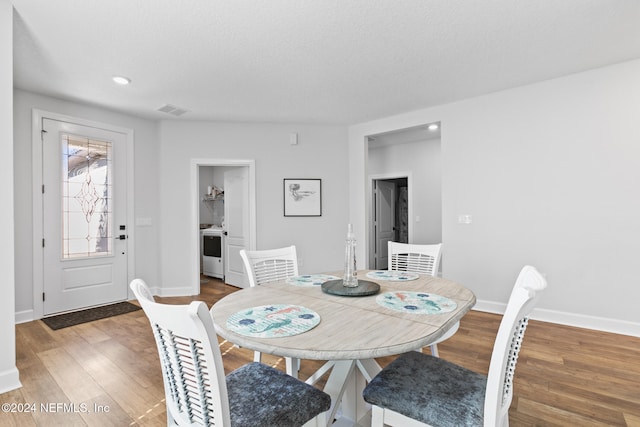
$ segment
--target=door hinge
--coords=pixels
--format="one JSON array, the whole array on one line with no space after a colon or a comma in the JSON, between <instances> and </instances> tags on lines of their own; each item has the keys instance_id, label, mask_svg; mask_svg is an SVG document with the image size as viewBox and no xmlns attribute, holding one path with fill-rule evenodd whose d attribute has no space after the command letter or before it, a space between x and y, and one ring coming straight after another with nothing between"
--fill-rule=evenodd
<instances>
[{"instance_id":1,"label":"door hinge","mask_svg":"<svg viewBox=\"0 0 640 427\"><path fill-rule=\"evenodd\" d=\"M42 189L41 190L43 195L45 192L45 186L46 185L42 184Z\"/></svg>"},{"instance_id":2,"label":"door hinge","mask_svg":"<svg viewBox=\"0 0 640 427\"><path fill-rule=\"evenodd\" d=\"M42 242L42 246L44 249L45 245L45 240L43 237Z\"/></svg>"},{"instance_id":3,"label":"door hinge","mask_svg":"<svg viewBox=\"0 0 640 427\"><path fill-rule=\"evenodd\" d=\"M41 141L44 141L44 134L49 133L46 130L42 129L41 130Z\"/></svg>"},{"instance_id":4,"label":"door hinge","mask_svg":"<svg viewBox=\"0 0 640 427\"><path fill-rule=\"evenodd\" d=\"M45 299L45 294L43 291L42 296L42 300L44 303Z\"/></svg>"}]
</instances>

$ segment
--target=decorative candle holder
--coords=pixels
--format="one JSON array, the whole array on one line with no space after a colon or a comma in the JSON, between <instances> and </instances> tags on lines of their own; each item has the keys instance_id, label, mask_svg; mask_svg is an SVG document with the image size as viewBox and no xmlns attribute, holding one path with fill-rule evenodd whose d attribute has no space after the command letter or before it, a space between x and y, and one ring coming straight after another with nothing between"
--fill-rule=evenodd
<instances>
[{"instance_id":1,"label":"decorative candle holder","mask_svg":"<svg viewBox=\"0 0 640 427\"><path fill-rule=\"evenodd\" d=\"M345 263L343 279L343 286L353 288L358 286L357 270L356 265L356 255L355 251L356 245L356 240L350 223L348 227L345 250Z\"/></svg>"}]
</instances>

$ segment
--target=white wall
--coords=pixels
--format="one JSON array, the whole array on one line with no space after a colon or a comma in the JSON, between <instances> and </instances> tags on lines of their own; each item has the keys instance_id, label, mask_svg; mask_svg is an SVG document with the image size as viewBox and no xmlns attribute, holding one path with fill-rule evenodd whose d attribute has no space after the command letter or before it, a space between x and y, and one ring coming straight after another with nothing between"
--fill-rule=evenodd
<instances>
[{"instance_id":1,"label":"white wall","mask_svg":"<svg viewBox=\"0 0 640 427\"><path fill-rule=\"evenodd\" d=\"M396 172L409 172L413 178L408 190L413 202L413 218L408 218L412 239L410 243L424 244L441 242L442 236L441 167L441 159L440 138L390 145L368 149L368 175L381 175ZM416 216L420 216L420 222L415 222Z\"/></svg>"},{"instance_id":2,"label":"white wall","mask_svg":"<svg viewBox=\"0 0 640 427\"><path fill-rule=\"evenodd\" d=\"M190 219L191 214L190 187L190 159L255 159L256 166L257 220L257 249L265 249L295 244L303 264L300 268L301 272L320 272L342 268L348 209L347 185L348 173L346 128L341 126L289 125L282 124L163 121L161 125L160 170L164 171L160 179L163 222L160 231L162 236L161 273L164 288L173 290L190 287L192 257L198 256L190 246ZM322 217L283 217L283 178L322 178ZM294 146L289 143L289 132L298 132L299 144Z\"/></svg>"},{"instance_id":3,"label":"white wall","mask_svg":"<svg viewBox=\"0 0 640 427\"><path fill-rule=\"evenodd\" d=\"M18 372L16 365L14 314L14 283L15 279L14 258L14 200L13 177L14 172L13 153L13 101L13 44L12 40L13 18L13 10L10 0L0 0L0 62L4 65L0 66L0 148L2 152L0 159L0 198L3 202L3 209L0 209L0 221L3 225L2 239L0 243L0 276L0 345L2 349L0 353L0 393L20 387Z\"/></svg>"},{"instance_id":4,"label":"white wall","mask_svg":"<svg viewBox=\"0 0 640 427\"><path fill-rule=\"evenodd\" d=\"M442 106L413 112L353 126L349 129L350 163L356 166L349 177L352 199L350 215L361 231L366 218L365 204L359 192L364 185L366 166L363 147L365 136L434 121L442 121L443 247L447 262L443 269L444 276L460 282L475 291L481 308L499 311L503 308L518 272L524 264L532 264L546 274L549 284L535 312L538 318L640 336L640 285L636 265L640 249L640 199L637 195L640 178L640 127L637 120L640 107L640 60L637 60ZM474 221L470 225L457 224L458 214L471 214Z\"/></svg>"},{"instance_id":5,"label":"white wall","mask_svg":"<svg viewBox=\"0 0 640 427\"><path fill-rule=\"evenodd\" d=\"M348 215L346 182L348 174L346 154L346 128L338 126L279 125L261 124L221 124L210 122L167 121L160 124L95 107L61 100L16 89L14 93L14 105L15 212L21 212L15 218L15 316L20 322L33 319L33 270L32 165L31 117L33 108L134 129L134 209L136 219L150 219L152 226L135 226L135 275L144 279L161 293L167 288L188 290L191 255L189 244L190 193L189 168L191 158L256 158L258 231L257 248L265 248L296 244L303 263L301 271L315 272L341 268L344 237ZM282 179L286 177L322 178L323 188L323 216L315 218L283 218ZM300 145L290 146L288 136L291 131L299 132Z\"/></svg>"},{"instance_id":6,"label":"white wall","mask_svg":"<svg viewBox=\"0 0 640 427\"><path fill-rule=\"evenodd\" d=\"M34 238L33 233L32 196L32 112L34 108L134 130L134 207L135 217L151 219L152 226L137 227L129 223L129 228L135 236L135 275L144 279L151 284L159 283L159 256L158 249L160 242L158 231L160 221L158 171L158 126L155 122L131 117L96 107L69 102L16 89L14 93L14 143L15 181L14 185L15 197L15 253L16 257L15 298L15 308L18 321L27 321L33 319L33 270L32 255Z\"/></svg>"}]
</instances>

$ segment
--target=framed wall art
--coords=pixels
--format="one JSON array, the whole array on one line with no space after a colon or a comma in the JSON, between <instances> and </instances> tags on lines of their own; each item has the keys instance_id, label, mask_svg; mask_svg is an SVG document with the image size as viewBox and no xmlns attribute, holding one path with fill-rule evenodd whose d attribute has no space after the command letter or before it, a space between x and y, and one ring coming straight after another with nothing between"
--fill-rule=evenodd
<instances>
[{"instance_id":1,"label":"framed wall art","mask_svg":"<svg viewBox=\"0 0 640 427\"><path fill-rule=\"evenodd\" d=\"M285 178L283 187L284 205L284 216L322 216L321 179L299 179Z\"/></svg>"}]
</instances>

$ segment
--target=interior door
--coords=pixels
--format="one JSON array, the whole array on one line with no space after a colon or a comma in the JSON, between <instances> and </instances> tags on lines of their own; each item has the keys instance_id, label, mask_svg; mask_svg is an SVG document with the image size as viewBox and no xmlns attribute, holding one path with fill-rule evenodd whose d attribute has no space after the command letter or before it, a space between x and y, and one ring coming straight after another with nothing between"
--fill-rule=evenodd
<instances>
[{"instance_id":1,"label":"interior door","mask_svg":"<svg viewBox=\"0 0 640 427\"><path fill-rule=\"evenodd\" d=\"M225 283L243 288L249 286L242 260L239 254L240 250L245 249L248 240L249 226L249 172L248 167L237 167L224 172L224 182L225 202L224 206L225 218Z\"/></svg>"},{"instance_id":2,"label":"interior door","mask_svg":"<svg viewBox=\"0 0 640 427\"><path fill-rule=\"evenodd\" d=\"M395 235L395 197L396 188L395 184L387 181L377 180L375 183L375 193L374 197L375 203L375 265L375 269L386 269L388 266L388 242L393 240Z\"/></svg>"},{"instance_id":3,"label":"interior door","mask_svg":"<svg viewBox=\"0 0 640 427\"><path fill-rule=\"evenodd\" d=\"M127 296L127 272L126 185L127 179L126 134L45 118L42 122L43 164L43 268L44 274L43 314L46 315L125 300Z\"/></svg>"}]
</instances>

